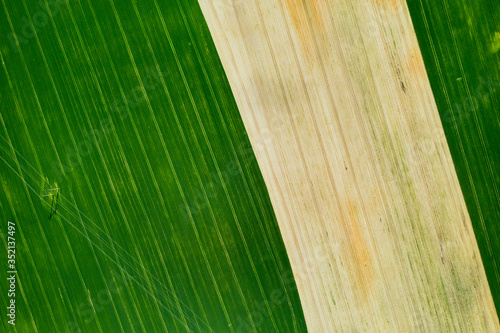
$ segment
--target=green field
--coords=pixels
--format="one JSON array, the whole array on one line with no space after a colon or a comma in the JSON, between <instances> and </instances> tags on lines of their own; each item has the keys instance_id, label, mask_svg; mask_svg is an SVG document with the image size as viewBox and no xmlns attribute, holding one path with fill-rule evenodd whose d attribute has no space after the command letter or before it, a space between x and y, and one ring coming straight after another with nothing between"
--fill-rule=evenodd
<instances>
[{"instance_id":1,"label":"green field","mask_svg":"<svg viewBox=\"0 0 500 333\"><path fill-rule=\"evenodd\" d=\"M500 86L500 2L492 0L479 1L467 0L407 0L429 77L453 159L467 205L497 310L500 311L500 150L500 114L499 110Z\"/></svg>"},{"instance_id":2,"label":"green field","mask_svg":"<svg viewBox=\"0 0 500 333\"><path fill-rule=\"evenodd\" d=\"M269 196L223 69L197 1L183 0L129 2L53 0L1 1L0 16L0 236L3 249L0 253L0 306L5 310L13 297L16 303L15 326L10 325L3 309L0 332L285 332L307 332L297 289ZM500 311L500 112L500 3L492 0L407 0L451 153L471 218L497 311ZM15 238L15 297L9 296L8 261L9 236ZM16 223L9 235L8 221Z\"/></svg>"},{"instance_id":3,"label":"green field","mask_svg":"<svg viewBox=\"0 0 500 333\"><path fill-rule=\"evenodd\" d=\"M266 188L225 75L197 1L156 1L131 2L51 0L10 2L3 0L0 12L0 177L0 224L3 246L7 247L7 222L15 222L17 284L16 295L16 326L10 326L4 313L0 322L2 332L248 332L306 332L305 322L286 252ZM0 251L1 288L0 307L7 309L7 251Z\"/></svg>"}]
</instances>

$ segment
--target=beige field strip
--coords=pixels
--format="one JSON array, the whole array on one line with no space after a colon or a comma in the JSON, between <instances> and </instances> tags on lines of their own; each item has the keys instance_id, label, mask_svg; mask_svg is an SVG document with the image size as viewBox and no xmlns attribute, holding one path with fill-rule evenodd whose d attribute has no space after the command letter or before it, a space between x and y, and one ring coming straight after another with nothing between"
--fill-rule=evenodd
<instances>
[{"instance_id":1,"label":"beige field strip","mask_svg":"<svg viewBox=\"0 0 500 333\"><path fill-rule=\"evenodd\" d=\"M499 332L500 328L470 221L448 148L406 4L399 0L199 0L212 34L266 182L296 278L309 332L451 332Z\"/></svg>"}]
</instances>

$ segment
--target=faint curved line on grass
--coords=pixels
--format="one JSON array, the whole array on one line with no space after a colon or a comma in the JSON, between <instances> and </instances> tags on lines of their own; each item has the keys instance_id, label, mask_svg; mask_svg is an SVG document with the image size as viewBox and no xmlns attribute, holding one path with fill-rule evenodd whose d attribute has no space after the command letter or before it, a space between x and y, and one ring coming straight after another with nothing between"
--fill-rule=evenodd
<instances>
[{"instance_id":1,"label":"faint curved line on grass","mask_svg":"<svg viewBox=\"0 0 500 333\"><path fill-rule=\"evenodd\" d=\"M118 266L122 270L128 275L131 276L130 274L115 261L103 250L98 246L89 238L85 235L65 217L61 214L58 214L74 228L85 238L89 241ZM39 197L44 204L49 205L24 178L1 156L0 157L16 174L33 192L38 197ZM112 250L110 246L97 232L92 229L89 225L82 221L82 222L95 236L99 240ZM181 303L196 317L202 322L213 332L209 325L195 314L189 307L174 295L180 303ZM112 251L118 256L130 267L132 267L135 271L141 275L132 265L130 262L119 253L115 251ZM165 286L150 272L146 268L142 266L142 268L154 278L163 287L170 293L173 293ZM137 263L137 259L133 257L115 241L108 235L112 242L122 249L131 258ZM73 213L68 209L64 205L60 204L60 207L64 208L71 216L75 217ZM28 174L30 178L34 179L34 177L20 164L18 165ZM14 149L28 164L32 168L31 164L11 145L12 149ZM150 283L156 291L162 294L160 288L151 283ZM88 220L99 229L102 231L96 224L87 217ZM193 319L189 320L201 329L199 325L195 323ZM75 207L83 216L86 216L82 211ZM35 179L35 183L43 189L40 183L39 184ZM167 309L174 317L176 316L171 311ZM7 150L1 144L0 148ZM64 200L69 201L61 195L60 195ZM161 304L157 299L153 296L155 300ZM5 140L5 138L0 135L1 138ZM145 289L144 288L141 283L141 288ZM133 281L137 281L134 277ZM162 306L166 308L163 304Z\"/></svg>"}]
</instances>

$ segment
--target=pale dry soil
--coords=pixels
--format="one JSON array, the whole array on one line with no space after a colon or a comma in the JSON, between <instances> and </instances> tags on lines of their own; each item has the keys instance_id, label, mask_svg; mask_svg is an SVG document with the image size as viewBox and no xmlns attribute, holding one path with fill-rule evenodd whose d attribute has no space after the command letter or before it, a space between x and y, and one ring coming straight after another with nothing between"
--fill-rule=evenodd
<instances>
[{"instance_id":1,"label":"pale dry soil","mask_svg":"<svg viewBox=\"0 0 500 333\"><path fill-rule=\"evenodd\" d=\"M412 332L494 332L500 329L481 259L429 83L408 10L405 1L315 0L199 0L212 34L265 179L295 275L309 332Z\"/></svg>"}]
</instances>

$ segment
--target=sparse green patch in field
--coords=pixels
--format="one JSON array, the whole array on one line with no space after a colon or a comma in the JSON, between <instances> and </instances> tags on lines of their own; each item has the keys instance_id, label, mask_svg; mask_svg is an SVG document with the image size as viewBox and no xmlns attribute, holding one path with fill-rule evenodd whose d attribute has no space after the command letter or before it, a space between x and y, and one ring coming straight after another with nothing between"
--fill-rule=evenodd
<instances>
[{"instance_id":1,"label":"sparse green patch in field","mask_svg":"<svg viewBox=\"0 0 500 333\"><path fill-rule=\"evenodd\" d=\"M408 2L411 14L443 125L471 219L497 310L500 311L500 153L498 146L500 140L500 114L499 110L500 84L500 36L498 31L500 19L500 2L491 0L481 1L457 0L420 0Z\"/></svg>"}]
</instances>

